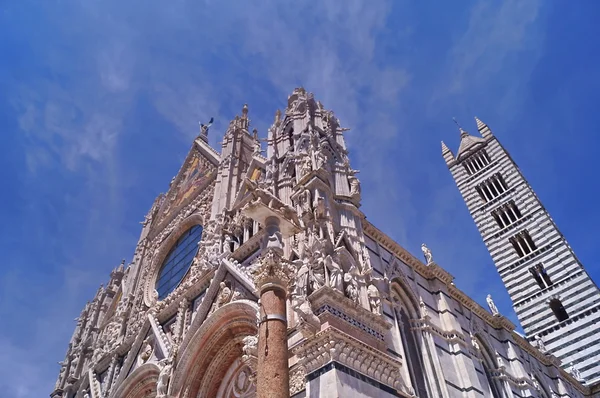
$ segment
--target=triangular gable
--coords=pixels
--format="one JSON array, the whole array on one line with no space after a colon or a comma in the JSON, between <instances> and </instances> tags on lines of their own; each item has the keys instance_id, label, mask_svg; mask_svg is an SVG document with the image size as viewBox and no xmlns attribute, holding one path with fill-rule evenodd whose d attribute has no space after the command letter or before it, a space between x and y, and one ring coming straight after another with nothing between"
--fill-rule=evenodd
<instances>
[{"instance_id":1,"label":"triangular gable","mask_svg":"<svg viewBox=\"0 0 600 398\"><path fill-rule=\"evenodd\" d=\"M157 224L161 224L165 220L170 219L180 209L188 204L214 180L217 171L219 160L218 154L205 143L200 140L196 140L189 152L178 173L170 186L169 191L165 194L157 215L158 220Z\"/></svg>"},{"instance_id":2,"label":"triangular gable","mask_svg":"<svg viewBox=\"0 0 600 398\"><path fill-rule=\"evenodd\" d=\"M246 199L251 197L251 192L252 190L250 186L257 183L261 178L264 172L265 168L266 159L261 157L255 156L252 160L249 165L244 179L241 184L232 207L232 209L237 209L248 201Z\"/></svg>"}]
</instances>

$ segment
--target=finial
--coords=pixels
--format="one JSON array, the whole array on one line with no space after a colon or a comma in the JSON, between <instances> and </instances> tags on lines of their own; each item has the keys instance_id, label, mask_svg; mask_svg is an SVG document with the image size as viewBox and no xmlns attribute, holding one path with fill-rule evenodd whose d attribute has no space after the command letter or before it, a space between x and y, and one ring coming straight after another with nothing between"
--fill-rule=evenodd
<instances>
[{"instance_id":1,"label":"finial","mask_svg":"<svg viewBox=\"0 0 600 398\"><path fill-rule=\"evenodd\" d=\"M457 121L456 118L453 117L453 120L458 127L460 132L461 137L468 134Z\"/></svg>"},{"instance_id":2,"label":"finial","mask_svg":"<svg viewBox=\"0 0 600 398\"><path fill-rule=\"evenodd\" d=\"M460 124L458 122L454 116L452 119L459 129L462 130L462 128Z\"/></svg>"},{"instance_id":3,"label":"finial","mask_svg":"<svg viewBox=\"0 0 600 398\"><path fill-rule=\"evenodd\" d=\"M244 104L242 110L242 114L244 119L247 118L248 110L248 105L246 104Z\"/></svg>"}]
</instances>

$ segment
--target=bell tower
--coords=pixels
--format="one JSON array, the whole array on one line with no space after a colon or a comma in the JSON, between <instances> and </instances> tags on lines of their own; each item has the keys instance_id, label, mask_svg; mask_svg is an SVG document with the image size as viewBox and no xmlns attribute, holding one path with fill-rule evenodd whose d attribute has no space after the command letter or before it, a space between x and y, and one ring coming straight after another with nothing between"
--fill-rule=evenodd
<instances>
[{"instance_id":1,"label":"bell tower","mask_svg":"<svg viewBox=\"0 0 600 398\"><path fill-rule=\"evenodd\" d=\"M588 274L512 158L485 123L476 118L479 136L472 135L460 128L460 143L456 156L442 141L442 155L492 258L512 301L515 312L529 340L560 359L563 367L576 366L584 380L589 383L600 378L600 341L598 337L598 325L600 321L600 291Z\"/></svg>"}]
</instances>

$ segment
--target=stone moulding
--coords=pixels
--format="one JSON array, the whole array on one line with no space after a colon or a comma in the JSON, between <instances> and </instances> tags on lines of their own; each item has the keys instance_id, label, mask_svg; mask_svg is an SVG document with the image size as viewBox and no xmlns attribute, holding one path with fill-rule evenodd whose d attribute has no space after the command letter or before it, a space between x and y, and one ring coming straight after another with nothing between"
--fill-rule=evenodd
<instances>
[{"instance_id":1,"label":"stone moulding","mask_svg":"<svg viewBox=\"0 0 600 398\"><path fill-rule=\"evenodd\" d=\"M352 337L336 329L330 328L302 342L292 350L293 354L297 355L307 375L332 362L337 362L392 388L403 391L407 388L403 380L401 372L402 363L388 355L367 345Z\"/></svg>"},{"instance_id":2,"label":"stone moulding","mask_svg":"<svg viewBox=\"0 0 600 398\"><path fill-rule=\"evenodd\" d=\"M343 319L348 321L346 317L351 318L360 324L372 330L373 332L364 331L381 340L392 326L380 315L378 315L358 305L348 298L342 293L335 289L328 286L323 286L314 292L308 297L312 308L315 314L319 315L318 312L323 313L325 308L333 308L345 315ZM359 325L354 325L363 330Z\"/></svg>"}]
</instances>

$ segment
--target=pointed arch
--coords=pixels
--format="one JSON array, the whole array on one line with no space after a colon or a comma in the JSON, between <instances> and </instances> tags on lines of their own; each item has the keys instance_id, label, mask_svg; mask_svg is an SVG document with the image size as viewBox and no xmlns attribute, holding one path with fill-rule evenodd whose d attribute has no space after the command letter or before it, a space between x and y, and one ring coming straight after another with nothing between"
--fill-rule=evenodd
<instances>
[{"instance_id":1,"label":"pointed arch","mask_svg":"<svg viewBox=\"0 0 600 398\"><path fill-rule=\"evenodd\" d=\"M476 333L474 337L479 345L480 349L481 361L482 369L488 385L481 387L485 390L494 398L503 398L502 389L497 380L493 376L493 371L497 368L495 356L490 347L487 341L480 333Z\"/></svg>"},{"instance_id":2,"label":"pointed arch","mask_svg":"<svg viewBox=\"0 0 600 398\"><path fill-rule=\"evenodd\" d=\"M156 387L160 370L158 366L154 363L146 363L134 370L123 382L119 384L117 389L111 394L111 397L116 398L152 398L156 397Z\"/></svg>"},{"instance_id":3,"label":"pointed arch","mask_svg":"<svg viewBox=\"0 0 600 398\"><path fill-rule=\"evenodd\" d=\"M432 397L430 387L427 382L425 375L424 356L422 351L423 341L423 337L419 330L412 330L411 320L420 318L419 306L415 295L409 285L398 275L396 278L392 280L391 293L395 333L393 345L396 350L402 352L407 375L418 397L423 398Z\"/></svg>"},{"instance_id":4,"label":"pointed arch","mask_svg":"<svg viewBox=\"0 0 600 398\"><path fill-rule=\"evenodd\" d=\"M221 386L221 382L234 362L242 356L243 337L257 334L256 316L258 309L257 303L247 300L239 300L227 304L218 309L208 317L183 349L177 363L177 371L173 378L170 390L176 395L187 391L190 397L202 396L215 397Z\"/></svg>"}]
</instances>

